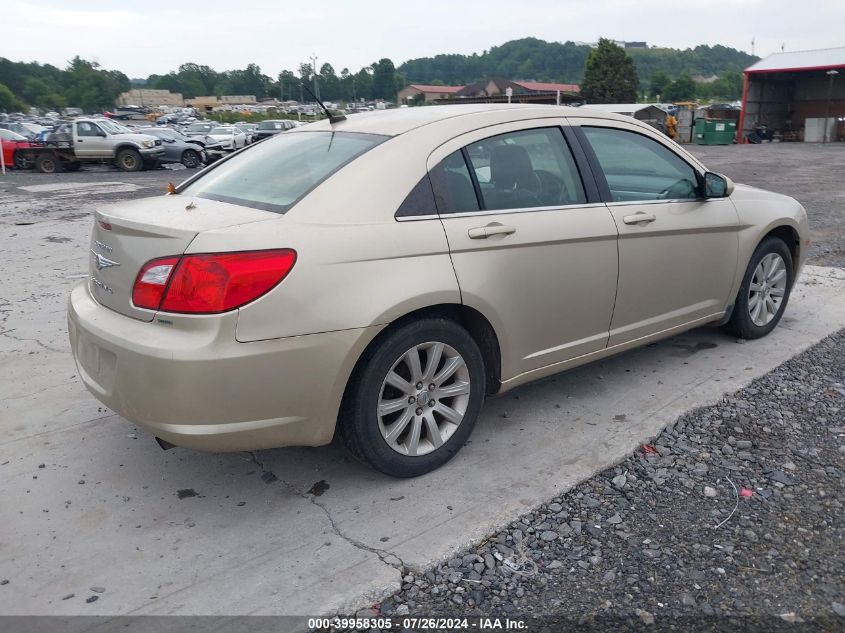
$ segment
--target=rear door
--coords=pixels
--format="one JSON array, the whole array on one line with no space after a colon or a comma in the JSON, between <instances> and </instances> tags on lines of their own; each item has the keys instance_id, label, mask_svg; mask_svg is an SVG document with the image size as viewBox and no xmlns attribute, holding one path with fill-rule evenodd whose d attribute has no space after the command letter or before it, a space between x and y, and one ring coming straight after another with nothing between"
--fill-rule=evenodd
<instances>
[{"instance_id":1,"label":"rear door","mask_svg":"<svg viewBox=\"0 0 845 633\"><path fill-rule=\"evenodd\" d=\"M502 355L502 377L505 381L519 374L605 348L616 289L617 268L616 231L612 216L601 202L590 176L583 180L558 119L543 119L494 126L463 135L441 146L429 157L429 166L441 219L446 232L463 302L485 314L498 332Z\"/></svg>"},{"instance_id":2,"label":"rear door","mask_svg":"<svg viewBox=\"0 0 845 633\"><path fill-rule=\"evenodd\" d=\"M723 311L729 302L737 263L739 220L735 209L729 198L707 199L702 196L700 168L674 149L669 140L637 125L624 122L585 118L570 119L592 164L598 185L619 230L619 284L608 345L612 346L715 315Z\"/></svg>"}]
</instances>

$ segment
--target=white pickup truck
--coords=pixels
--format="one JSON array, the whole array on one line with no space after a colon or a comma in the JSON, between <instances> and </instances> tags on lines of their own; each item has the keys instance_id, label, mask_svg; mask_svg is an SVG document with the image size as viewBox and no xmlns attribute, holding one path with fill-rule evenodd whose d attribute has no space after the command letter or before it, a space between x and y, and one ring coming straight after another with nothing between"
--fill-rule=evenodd
<instances>
[{"instance_id":1,"label":"white pickup truck","mask_svg":"<svg viewBox=\"0 0 845 633\"><path fill-rule=\"evenodd\" d=\"M114 121L103 118L80 118L68 123L60 125L52 132L46 135L44 142L27 150L27 158L32 160L38 170L44 173L53 173L78 170L83 162L111 163L124 171L137 171L158 165L159 159L163 157L164 151L161 140L149 135L135 133Z\"/></svg>"}]
</instances>

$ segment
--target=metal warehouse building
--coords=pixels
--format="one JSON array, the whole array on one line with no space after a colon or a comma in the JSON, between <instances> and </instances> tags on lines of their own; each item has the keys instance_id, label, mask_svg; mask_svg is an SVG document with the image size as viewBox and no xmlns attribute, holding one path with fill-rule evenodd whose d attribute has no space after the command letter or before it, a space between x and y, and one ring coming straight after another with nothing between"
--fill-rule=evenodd
<instances>
[{"instance_id":1,"label":"metal warehouse building","mask_svg":"<svg viewBox=\"0 0 845 633\"><path fill-rule=\"evenodd\" d=\"M744 73L743 109L739 124L738 142L747 142L747 137L763 127L783 140L823 142L841 140L845 130L840 118L845 119L845 47L773 54L747 68Z\"/></svg>"}]
</instances>

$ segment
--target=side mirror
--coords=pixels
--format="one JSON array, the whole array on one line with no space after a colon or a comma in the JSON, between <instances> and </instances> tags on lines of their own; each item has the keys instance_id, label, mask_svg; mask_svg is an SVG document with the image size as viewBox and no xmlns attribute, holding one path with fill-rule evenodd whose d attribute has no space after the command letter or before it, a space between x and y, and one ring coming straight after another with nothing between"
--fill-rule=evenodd
<instances>
[{"instance_id":1,"label":"side mirror","mask_svg":"<svg viewBox=\"0 0 845 633\"><path fill-rule=\"evenodd\" d=\"M723 198L728 197L734 192L734 183L726 176L712 172L706 172L704 178L705 198Z\"/></svg>"}]
</instances>

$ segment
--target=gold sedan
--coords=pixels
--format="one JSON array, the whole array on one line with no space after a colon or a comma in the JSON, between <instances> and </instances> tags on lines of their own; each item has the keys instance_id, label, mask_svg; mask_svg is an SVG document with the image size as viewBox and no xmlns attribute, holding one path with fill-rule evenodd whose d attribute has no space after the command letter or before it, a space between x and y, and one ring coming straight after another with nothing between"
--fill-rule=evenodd
<instances>
[{"instance_id":1,"label":"gold sedan","mask_svg":"<svg viewBox=\"0 0 845 633\"><path fill-rule=\"evenodd\" d=\"M90 277L73 290L69 303L70 340L82 380L101 402L170 445L213 451L239 451L285 446L327 444L338 430L353 453L380 471L402 477L421 475L448 461L469 437L485 398L533 380L706 324L722 324L740 338L758 338L772 330L781 318L808 247L806 211L792 198L740 185L712 172L673 142L632 118L550 106L454 105L358 114L340 122L311 124L250 147L197 174L168 195L97 210L90 248Z\"/></svg>"}]
</instances>

